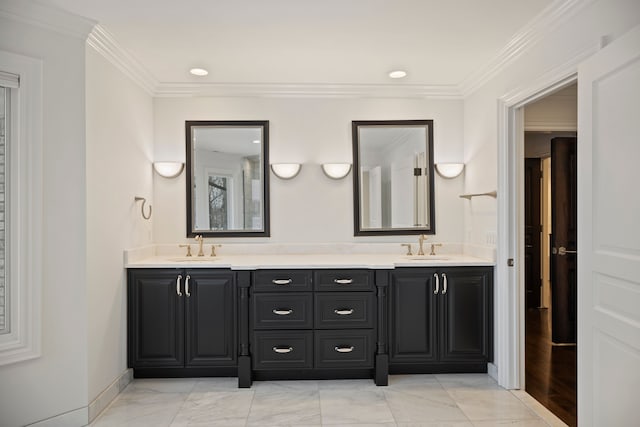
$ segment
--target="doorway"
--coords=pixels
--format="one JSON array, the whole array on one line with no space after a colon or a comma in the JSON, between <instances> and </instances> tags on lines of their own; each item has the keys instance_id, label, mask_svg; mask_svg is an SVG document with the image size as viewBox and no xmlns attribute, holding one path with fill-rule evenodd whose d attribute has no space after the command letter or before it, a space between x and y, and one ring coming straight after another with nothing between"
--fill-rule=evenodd
<instances>
[{"instance_id":1,"label":"doorway","mask_svg":"<svg viewBox=\"0 0 640 427\"><path fill-rule=\"evenodd\" d=\"M577 141L575 127L577 112L577 86L573 84L524 107L524 221L524 336L524 364L525 390L548 409L570 426L577 425L576 313L576 237L576 153Z\"/></svg>"}]
</instances>

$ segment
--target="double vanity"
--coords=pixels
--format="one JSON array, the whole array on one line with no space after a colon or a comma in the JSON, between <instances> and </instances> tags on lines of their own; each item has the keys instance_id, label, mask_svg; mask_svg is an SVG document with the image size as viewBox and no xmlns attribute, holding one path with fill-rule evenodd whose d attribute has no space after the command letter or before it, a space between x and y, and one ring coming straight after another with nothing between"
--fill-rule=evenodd
<instances>
[{"instance_id":1,"label":"double vanity","mask_svg":"<svg viewBox=\"0 0 640 427\"><path fill-rule=\"evenodd\" d=\"M493 261L464 255L406 256L380 253L290 254L240 254L215 257L188 257L148 254L127 259L128 279L128 362L137 377L238 376L240 387L250 387L253 380L286 379L373 378L377 385L386 385L390 373L486 372L488 362L492 361L493 301Z\"/></svg>"}]
</instances>

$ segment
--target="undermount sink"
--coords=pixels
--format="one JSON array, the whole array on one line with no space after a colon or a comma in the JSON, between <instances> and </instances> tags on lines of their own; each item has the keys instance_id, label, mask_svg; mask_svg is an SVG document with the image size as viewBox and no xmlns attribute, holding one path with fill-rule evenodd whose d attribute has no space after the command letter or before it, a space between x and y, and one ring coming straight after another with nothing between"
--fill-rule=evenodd
<instances>
[{"instance_id":1,"label":"undermount sink","mask_svg":"<svg viewBox=\"0 0 640 427\"><path fill-rule=\"evenodd\" d=\"M181 257L167 258L168 261L173 262L214 262L218 260L217 258L205 257L195 257L191 256L193 257Z\"/></svg>"},{"instance_id":2,"label":"undermount sink","mask_svg":"<svg viewBox=\"0 0 640 427\"><path fill-rule=\"evenodd\" d=\"M451 258L446 256L430 255L414 255L412 256L406 256L405 258L409 260L422 261L427 261L431 260L436 261L448 260Z\"/></svg>"}]
</instances>

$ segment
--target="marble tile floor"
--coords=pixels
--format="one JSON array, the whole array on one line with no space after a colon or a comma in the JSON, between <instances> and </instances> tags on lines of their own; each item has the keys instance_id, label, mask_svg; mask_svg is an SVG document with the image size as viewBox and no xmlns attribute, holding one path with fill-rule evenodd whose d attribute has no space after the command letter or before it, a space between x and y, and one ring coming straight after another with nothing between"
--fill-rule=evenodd
<instances>
[{"instance_id":1,"label":"marble tile floor","mask_svg":"<svg viewBox=\"0 0 640 427\"><path fill-rule=\"evenodd\" d=\"M90 426L94 427L117 427L126 426L147 427L263 426L402 427L485 427L496 426L529 427L564 426L564 424L540 406L528 403L527 399L500 387L486 374L448 374L444 375L390 375L389 387L376 387L372 380L294 381L276 381L254 382L251 389L237 389L237 378L152 379L134 380Z\"/></svg>"}]
</instances>

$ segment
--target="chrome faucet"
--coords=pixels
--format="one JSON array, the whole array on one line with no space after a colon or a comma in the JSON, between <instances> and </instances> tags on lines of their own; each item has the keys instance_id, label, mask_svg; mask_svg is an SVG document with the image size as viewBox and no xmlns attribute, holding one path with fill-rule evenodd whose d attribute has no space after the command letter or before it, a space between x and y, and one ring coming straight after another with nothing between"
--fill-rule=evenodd
<instances>
[{"instance_id":1,"label":"chrome faucet","mask_svg":"<svg viewBox=\"0 0 640 427\"><path fill-rule=\"evenodd\" d=\"M420 234L418 238L419 246L419 250L417 254L417 255L421 256L425 255L424 252L423 246L424 242L428 237L428 236L424 234Z\"/></svg>"},{"instance_id":2,"label":"chrome faucet","mask_svg":"<svg viewBox=\"0 0 640 427\"><path fill-rule=\"evenodd\" d=\"M196 235L195 238L199 245L199 249L197 255L197 256L201 257L204 256L203 247L203 239L202 235Z\"/></svg>"}]
</instances>

